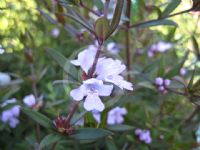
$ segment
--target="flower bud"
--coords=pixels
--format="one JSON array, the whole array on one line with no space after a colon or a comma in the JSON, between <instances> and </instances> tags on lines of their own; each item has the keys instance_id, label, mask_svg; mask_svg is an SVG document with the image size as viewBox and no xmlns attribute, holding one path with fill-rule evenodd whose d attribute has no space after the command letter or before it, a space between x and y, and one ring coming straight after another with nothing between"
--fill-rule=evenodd
<instances>
[{"instance_id":1,"label":"flower bud","mask_svg":"<svg viewBox=\"0 0 200 150\"><path fill-rule=\"evenodd\" d=\"M171 81L172 80L166 79L164 81L164 85L167 87L170 85Z\"/></svg>"},{"instance_id":2,"label":"flower bud","mask_svg":"<svg viewBox=\"0 0 200 150\"><path fill-rule=\"evenodd\" d=\"M158 85L163 85L163 78L159 77L158 76L155 80L155 84Z\"/></svg>"}]
</instances>

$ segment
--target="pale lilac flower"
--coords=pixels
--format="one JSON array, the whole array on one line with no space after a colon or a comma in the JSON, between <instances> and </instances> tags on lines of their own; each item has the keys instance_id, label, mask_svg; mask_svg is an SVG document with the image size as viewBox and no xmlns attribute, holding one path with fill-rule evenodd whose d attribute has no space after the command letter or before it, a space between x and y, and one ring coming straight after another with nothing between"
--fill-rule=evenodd
<instances>
[{"instance_id":1,"label":"pale lilac flower","mask_svg":"<svg viewBox=\"0 0 200 150\"><path fill-rule=\"evenodd\" d=\"M108 59L101 59L97 64L96 70L97 78L98 79L102 80L106 82L109 82L114 84L122 89L133 90L132 83L129 82L125 80L124 79L120 74L125 71L126 67L120 60L114 60L110 58L106 58Z\"/></svg>"},{"instance_id":2,"label":"pale lilac flower","mask_svg":"<svg viewBox=\"0 0 200 150\"><path fill-rule=\"evenodd\" d=\"M127 112L126 108L123 108L118 107L111 109L108 113L107 123L110 125L119 124L123 123L124 119L124 117L123 116L127 114Z\"/></svg>"},{"instance_id":3,"label":"pale lilac flower","mask_svg":"<svg viewBox=\"0 0 200 150\"><path fill-rule=\"evenodd\" d=\"M187 72L187 69L185 68L181 68L180 70L180 74L181 76L185 76Z\"/></svg>"},{"instance_id":4,"label":"pale lilac flower","mask_svg":"<svg viewBox=\"0 0 200 150\"><path fill-rule=\"evenodd\" d=\"M26 106L31 107L32 107L36 104L36 100L34 95L32 94L30 95L28 95L24 97L23 102L24 102Z\"/></svg>"},{"instance_id":5,"label":"pale lilac flower","mask_svg":"<svg viewBox=\"0 0 200 150\"><path fill-rule=\"evenodd\" d=\"M52 37L56 38L60 35L60 31L59 28L54 28L51 32Z\"/></svg>"},{"instance_id":6,"label":"pale lilac flower","mask_svg":"<svg viewBox=\"0 0 200 150\"><path fill-rule=\"evenodd\" d=\"M91 68L94 61L95 57L96 54L98 49L96 45L89 45L87 49L84 50L78 54L78 59L76 60L72 60L71 63L77 66L80 66L86 74L87 74L90 68Z\"/></svg>"},{"instance_id":7,"label":"pale lilac flower","mask_svg":"<svg viewBox=\"0 0 200 150\"><path fill-rule=\"evenodd\" d=\"M11 128L15 128L18 123L19 125L19 121L18 119L20 112L20 106L18 105L16 105L11 108L7 110L3 111L0 118L2 122L7 123L8 123ZM1 106L2 107L3 107L9 104L17 102L15 101L17 100L13 98L13 99L5 101Z\"/></svg>"},{"instance_id":8,"label":"pale lilac flower","mask_svg":"<svg viewBox=\"0 0 200 150\"><path fill-rule=\"evenodd\" d=\"M150 136L150 132L151 131L147 130L136 129L135 132L136 135L138 136L139 140L145 142L146 144L150 144L152 141L151 134Z\"/></svg>"},{"instance_id":9,"label":"pale lilac flower","mask_svg":"<svg viewBox=\"0 0 200 150\"><path fill-rule=\"evenodd\" d=\"M161 42L158 42L156 46L157 46L156 49L157 47L157 51L162 52L164 52L170 49L171 47L172 49L172 44L167 42L159 41Z\"/></svg>"},{"instance_id":10,"label":"pale lilac flower","mask_svg":"<svg viewBox=\"0 0 200 150\"><path fill-rule=\"evenodd\" d=\"M84 124L84 118L82 118L76 122L75 125L79 126L83 126Z\"/></svg>"},{"instance_id":11,"label":"pale lilac flower","mask_svg":"<svg viewBox=\"0 0 200 150\"><path fill-rule=\"evenodd\" d=\"M171 83L171 80L167 79L164 79L160 77L157 77L154 82L157 88L163 95L167 93L167 89Z\"/></svg>"},{"instance_id":12,"label":"pale lilac flower","mask_svg":"<svg viewBox=\"0 0 200 150\"><path fill-rule=\"evenodd\" d=\"M172 80L166 79L164 81L164 85L167 87L170 85L171 81Z\"/></svg>"},{"instance_id":13,"label":"pale lilac flower","mask_svg":"<svg viewBox=\"0 0 200 150\"><path fill-rule=\"evenodd\" d=\"M3 54L5 51L2 46L1 44L0 46L0 54Z\"/></svg>"},{"instance_id":14,"label":"pale lilac flower","mask_svg":"<svg viewBox=\"0 0 200 150\"><path fill-rule=\"evenodd\" d=\"M163 81L164 83L163 78L159 77L158 77L155 79L155 84L158 85L163 85Z\"/></svg>"},{"instance_id":15,"label":"pale lilac flower","mask_svg":"<svg viewBox=\"0 0 200 150\"><path fill-rule=\"evenodd\" d=\"M111 42L107 44L107 49L110 53L115 54L115 55L119 53L120 49L118 45L116 43L112 42Z\"/></svg>"},{"instance_id":16,"label":"pale lilac flower","mask_svg":"<svg viewBox=\"0 0 200 150\"><path fill-rule=\"evenodd\" d=\"M101 96L109 96L111 94L113 87L113 85L105 85L104 86L103 81L95 79L96 78L93 78L83 81L83 83L79 88L75 89L70 92L71 98L72 96L74 100L79 101L83 99L86 96L84 103L84 108L88 111L96 110L101 112L102 111L103 111L105 107L100 98L98 97Z\"/></svg>"},{"instance_id":17,"label":"pale lilac flower","mask_svg":"<svg viewBox=\"0 0 200 150\"><path fill-rule=\"evenodd\" d=\"M11 81L11 77L6 73L4 73L0 72L0 87L2 85L3 86L9 84Z\"/></svg>"},{"instance_id":18,"label":"pale lilac flower","mask_svg":"<svg viewBox=\"0 0 200 150\"><path fill-rule=\"evenodd\" d=\"M153 57L156 53L160 52L161 53L166 52L168 50L172 47L172 44L167 42L161 41L157 43L152 45L149 49L147 53L149 57Z\"/></svg>"}]
</instances>

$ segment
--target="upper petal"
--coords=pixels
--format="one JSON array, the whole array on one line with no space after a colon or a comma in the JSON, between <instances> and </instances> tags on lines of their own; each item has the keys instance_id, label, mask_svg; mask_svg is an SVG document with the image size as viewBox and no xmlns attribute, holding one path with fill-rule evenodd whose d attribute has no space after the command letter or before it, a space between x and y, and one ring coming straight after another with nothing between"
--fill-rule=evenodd
<instances>
[{"instance_id":1,"label":"upper petal","mask_svg":"<svg viewBox=\"0 0 200 150\"><path fill-rule=\"evenodd\" d=\"M110 96L113 89L113 85L101 85L98 90L98 94L101 96Z\"/></svg>"}]
</instances>

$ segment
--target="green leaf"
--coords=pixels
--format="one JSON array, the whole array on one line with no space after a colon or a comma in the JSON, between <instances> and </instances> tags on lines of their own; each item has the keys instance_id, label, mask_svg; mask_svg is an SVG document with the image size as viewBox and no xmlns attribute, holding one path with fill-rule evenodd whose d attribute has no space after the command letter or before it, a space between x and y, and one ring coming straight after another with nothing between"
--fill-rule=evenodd
<instances>
[{"instance_id":1,"label":"green leaf","mask_svg":"<svg viewBox=\"0 0 200 150\"><path fill-rule=\"evenodd\" d=\"M141 28L145 28L155 26L165 25L170 26L178 26L177 23L173 22L175 21L164 19L160 19L162 20L155 20L147 22L141 24L136 26L136 27Z\"/></svg>"},{"instance_id":2,"label":"green leaf","mask_svg":"<svg viewBox=\"0 0 200 150\"><path fill-rule=\"evenodd\" d=\"M159 69L158 67L158 72L157 76L159 77L163 77L165 73L165 61L163 56L161 59L160 57Z\"/></svg>"},{"instance_id":3,"label":"green leaf","mask_svg":"<svg viewBox=\"0 0 200 150\"><path fill-rule=\"evenodd\" d=\"M95 23L95 32L99 39L104 40L106 39L109 31L110 31L109 21L106 17L102 17L98 19L97 19Z\"/></svg>"},{"instance_id":4,"label":"green leaf","mask_svg":"<svg viewBox=\"0 0 200 150\"><path fill-rule=\"evenodd\" d=\"M144 81L139 83L138 82L137 86L142 86L140 87L148 88L154 90L155 90L155 88L152 83L147 81Z\"/></svg>"},{"instance_id":5,"label":"green leaf","mask_svg":"<svg viewBox=\"0 0 200 150\"><path fill-rule=\"evenodd\" d=\"M70 75L73 79L77 81L78 79L78 72L76 68L71 64L69 60L62 55L62 54L57 51L50 49L48 49L46 50L51 57L61 66L59 67L62 67L64 71Z\"/></svg>"},{"instance_id":6,"label":"green leaf","mask_svg":"<svg viewBox=\"0 0 200 150\"><path fill-rule=\"evenodd\" d=\"M36 122L42 126L46 128L53 129L53 125L51 120L47 117L44 115L40 113L35 110L30 109L22 107L21 110L28 116Z\"/></svg>"},{"instance_id":7,"label":"green leaf","mask_svg":"<svg viewBox=\"0 0 200 150\"><path fill-rule=\"evenodd\" d=\"M200 51L198 43L195 37L193 36L192 35L192 40L193 48L195 52L197 58L200 58Z\"/></svg>"},{"instance_id":8,"label":"green leaf","mask_svg":"<svg viewBox=\"0 0 200 150\"><path fill-rule=\"evenodd\" d=\"M168 5L163 12L161 16L162 17L160 18L165 17L167 16L177 8L181 2L181 0L172 0Z\"/></svg>"},{"instance_id":9,"label":"green leaf","mask_svg":"<svg viewBox=\"0 0 200 150\"><path fill-rule=\"evenodd\" d=\"M115 10L112 21L111 22L111 29L109 35L110 35L115 31L119 24L122 12L123 8L124 0L117 0L117 2Z\"/></svg>"},{"instance_id":10,"label":"green leaf","mask_svg":"<svg viewBox=\"0 0 200 150\"><path fill-rule=\"evenodd\" d=\"M57 20L54 19L48 14L39 8L37 8L37 9L43 17L44 17L50 22L53 24L57 24Z\"/></svg>"},{"instance_id":11,"label":"green leaf","mask_svg":"<svg viewBox=\"0 0 200 150\"><path fill-rule=\"evenodd\" d=\"M106 144L107 150L118 150L116 144L115 144L113 139L107 138L106 140Z\"/></svg>"},{"instance_id":12,"label":"green leaf","mask_svg":"<svg viewBox=\"0 0 200 150\"><path fill-rule=\"evenodd\" d=\"M168 78L169 78L169 79L179 74L179 72L182 67L187 59L188 53L183 57L183 58L181 62L175 65L174 66L171 70L167 72L167 74L163 77Z\"/></svg>"},{"instance_id":13,"label":"green leaf","mask_svg":"<svg viewBox=\"0 0 200 150\"><path fill-rule=\"evenodd\" d=\"M119 125L113 125L108 127L109 130L113 131L122 132L132 130L136 128L134 127L129 125L125 125L121 124Z\"/></svg>"},{"instance_id":14,"label":"green leaf","mask_svg":"<svg viewBox=\"0 0 200 150\"><path fill-rule=\"evenodd\" d=\"M51 133L53 134L50 134L44 137L40 143L40 148L43 148L57 142L61 140L62 137L59 135L55 133Z\"/></svg>"},{"instance_id":15,"label":"green leaf","mask_svg":"<svg viewBox=\"0 0 200 150\"><path fill-rule=\"evenodd\" d=\"M76 130L74 134L73 134L69 136L77 140L94 140L106 137L112 135L113 133L107 130L96 128L83 128L85 129L80 129Z\"/></svg>"}]
</instances>

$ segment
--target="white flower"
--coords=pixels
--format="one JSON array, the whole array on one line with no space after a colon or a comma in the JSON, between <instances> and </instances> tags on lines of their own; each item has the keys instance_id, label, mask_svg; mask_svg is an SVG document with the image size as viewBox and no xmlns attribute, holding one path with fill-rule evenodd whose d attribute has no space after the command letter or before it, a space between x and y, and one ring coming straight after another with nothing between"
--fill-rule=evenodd
<instances>
[{"instance_id":1,"label":"white flower","mask_svg":"<svg viewBox=\"0 0 200 150\"><path fill-rule=\"evenodd\" d=\"M36 104L36 100L34 95L32 94L30 95L28 95L24 97L23 102L24 102L26 106L31 107L35 105Z\"/></svg>"},{"instance_id":2,"label":"white flower","mask_svg":"<svg viewBox=\"0 0 200 150\"><path fill-rule=\"evenodd\" d=\"M111 42L107 44L107 49L110 53L114 54L118 54L120 50L119 46L115 43L113 42Z\"/></svg>"},{"instance_id":3,"label":"white flower","mask_svg":"<svg viewBox=\"0 0 200 150\"><path fill-rule=\"evenodd\" d=\"M102 111L103 111L105 107L100 98L98 97L101 96L109 96L111 94L113 87L113 85L105 85L104 86L103 81L95 79L96 78L93 78L83 81L83 83L79 88L75 89L70 92L71 98L72 96L74 100L79 101L83 99L86 96L84 103L84 108L88 111L96 110L101 112Z\"/></svg>"},{"instance_id":4,"label":"white flower","mask_svg":"<svg viewBox=\"0 0 200 150\"><path fill-rule=\"evenodd\" d=\"M84 50L78 54L78 59L76 60L72 60L71 63L77 66L81 66L81 67L84 71L87 74L90 68L91 68L95 58L96 52L97 54L97 50L98 48L94 45L89 45L87 49Z\"/></svg>"},{"instance_id":5,"label":"white flower","mask_svg":"<svg viewBox=\"0 0 200 150\"><path fill-rule=\"evenodd\" d=\"M108 123L110 125L119 124L123 123L124 120L123 115L126 115L127 114L127 110L124 108L117 107L113 109L108 112L107 124Z\"/></svg>"},{"instance_id":6,"label":"white flower","mask_svg":"<svg viewBox=\"0 0 200 150\"><path fill-rule=\"evenodd\" d=\"M3 54L5 51L2 46L1 44L0 46L0 54Z\"/></svg>"},{"instance_id":7,"label":"white flower","mask_svg":"<svg viewBox=\"0 0 200 150\"><path fill-rule=\"evenodd\" d=\"M106 59L102 59L99 61L98 61L96 69L97 79L103 80L107 82L110 82L114 84L122 89L133 90L132 83L125 81L123 77L120 75L126 68L126 66L119 60L114 60L110 58Z\"/></svg>"},{"instance_id":8,"label":"white flower","mask_svg":"<svg viewBox=\"0 0 200 150\"><path fill-rule=\"evenodd\" d=\"M51 35L55 38L57 38L59 36L60 32L61 31L57 28L55 28L51 31Z\"/></svg>"},{"instance_id":9,"label":"white flower","mask_svg":"<svg viewBox=\"0 0 200 150\"><path fill-rule=\"evenodd\" d=\"M6 73L4 73L0 72L0 85L4 85L2 86L9 84L11 81L11 77Z\"/></svg>"}]
</instances>

